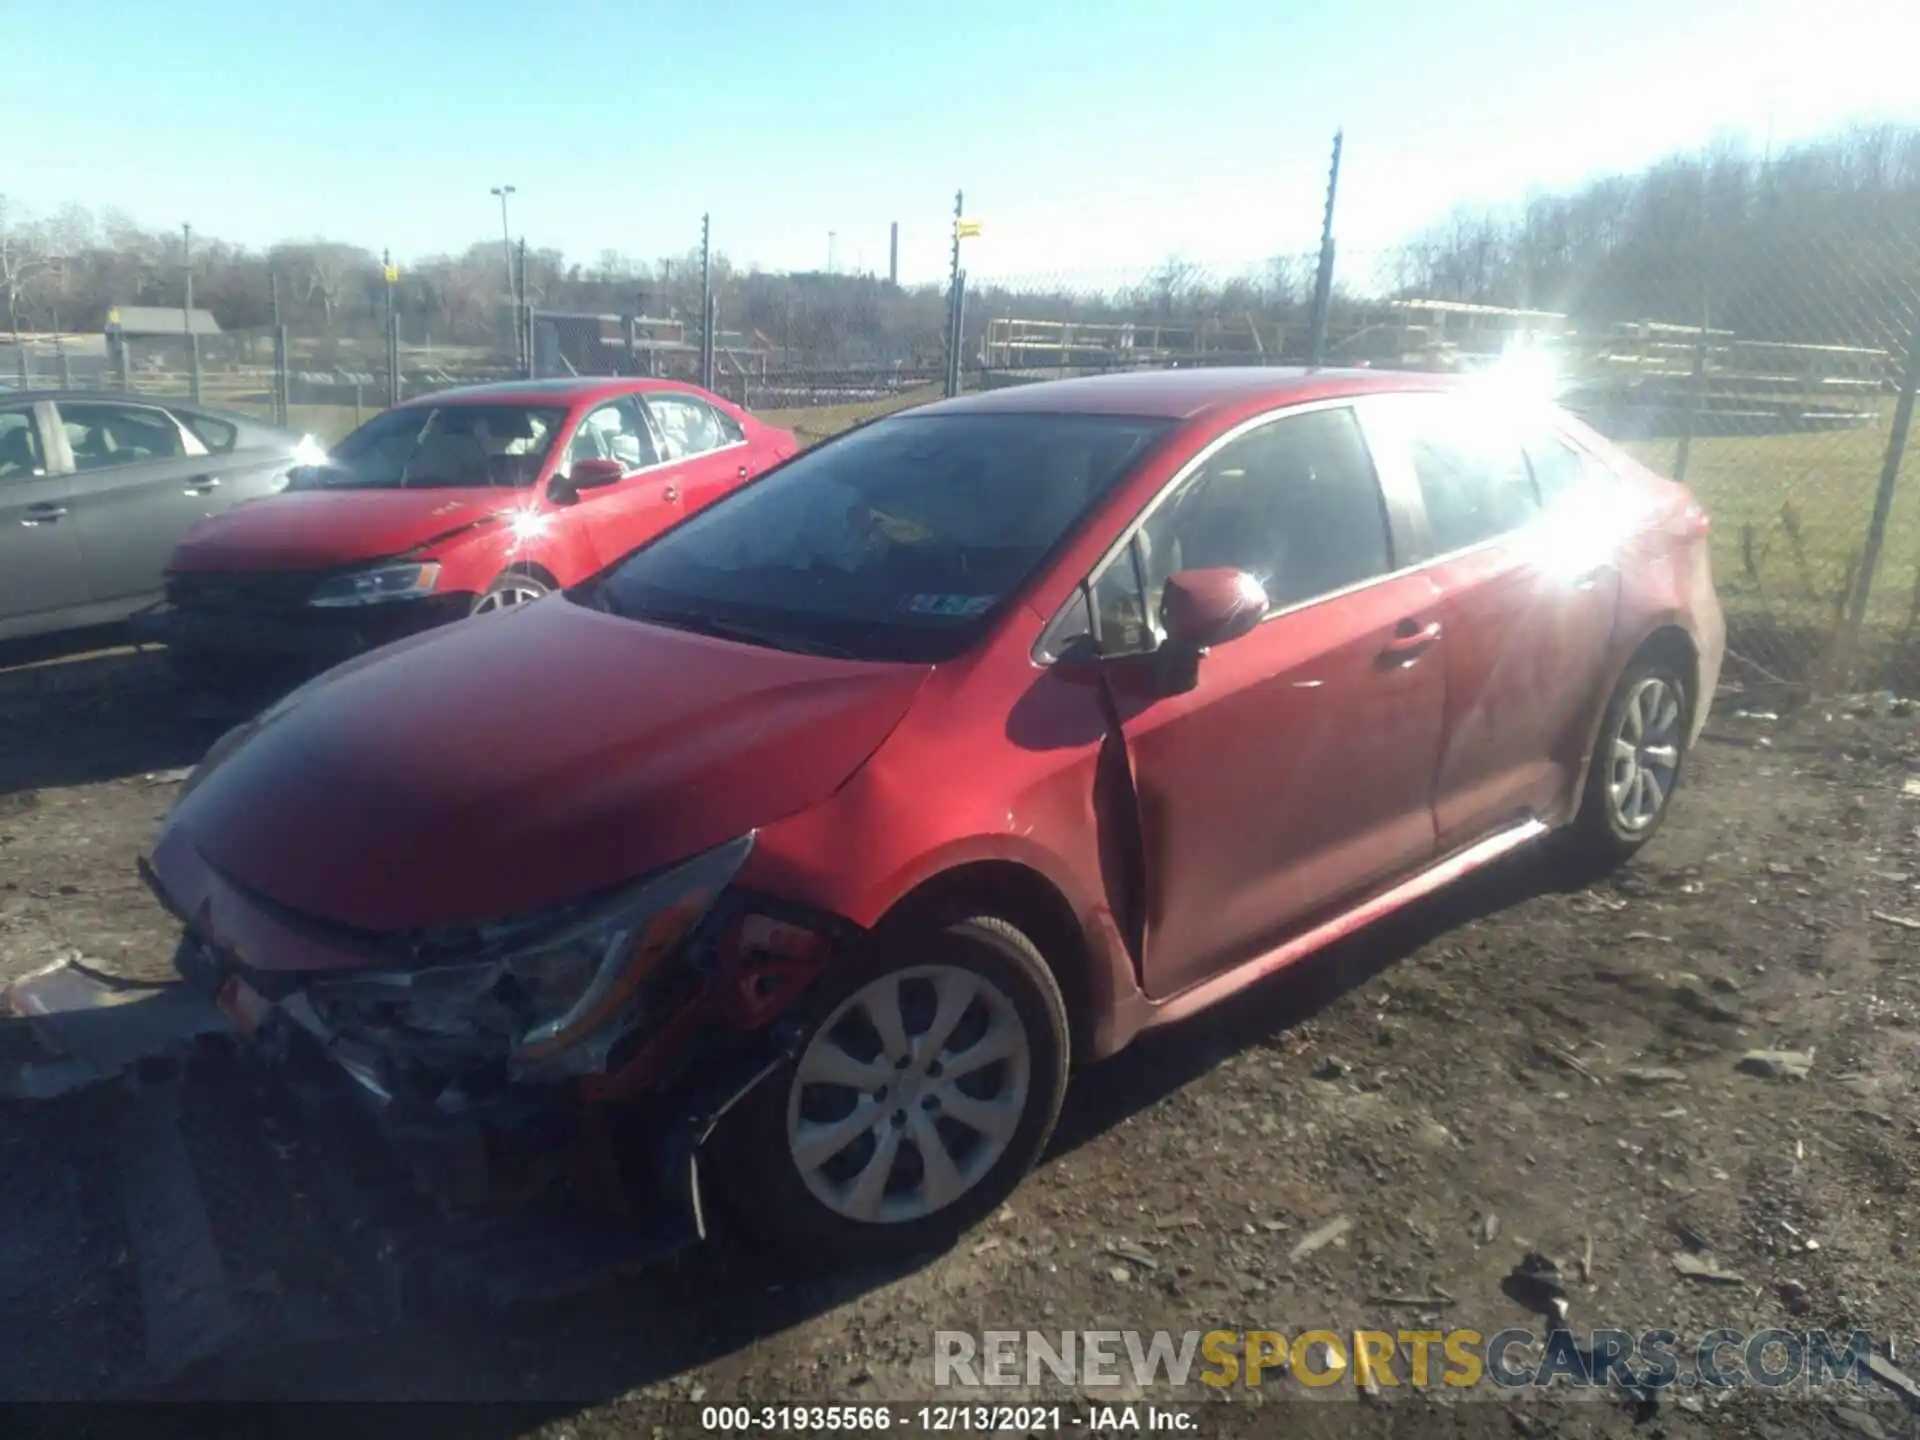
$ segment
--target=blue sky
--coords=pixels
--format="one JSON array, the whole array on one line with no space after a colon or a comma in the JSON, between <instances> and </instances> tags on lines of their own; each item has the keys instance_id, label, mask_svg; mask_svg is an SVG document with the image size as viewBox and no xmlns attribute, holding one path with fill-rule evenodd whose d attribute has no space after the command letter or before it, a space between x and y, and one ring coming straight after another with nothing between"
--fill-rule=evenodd
<instances>
[{"instance_id":1,"label":"blue sky","mask_svg":"<svg viewBox=\"0 0 1920 1440\"><path fill-rule=\"evenodd\" d=\"M685 251L710 210L718 246L740 263L818 269L834 249L840 267L886 270L888 221L901 222L903 280L941 277L954 188L987 228L966 259L976 276L1107 279L1175 255L1231 266L1316 245L1328 140L1337 125L1348 135L1338 226L1343 255L1384 247L1458 202L1502 202L1733 134L1781 145L1856 118L1920 120L1920 12L1910 0L1463 0L1303 5L1245 0L812 0L625 0L261 4L254 0L0 0L0 190L41 213L71 201L251 244L325 235L412 257L500 233L493 184L514 183L513 229L584 260L607 248L644 258Z\"/></svg>"}]
</instances>

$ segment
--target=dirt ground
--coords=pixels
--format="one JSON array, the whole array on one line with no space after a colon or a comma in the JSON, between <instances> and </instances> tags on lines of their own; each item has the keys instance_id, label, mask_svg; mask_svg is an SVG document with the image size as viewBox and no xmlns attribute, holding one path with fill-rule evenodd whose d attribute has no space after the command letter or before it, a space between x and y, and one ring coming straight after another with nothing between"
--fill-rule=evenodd
<instances>
[{"instance_id":1,"label":"dirt ground","mask_svg":"<svg viewBox=\"0 0 1920 1440\"><path fill-rule=\"evenodd\" d=\"M1671 1327L1686 1341L1717 1327L1865 1329L1894 1342L1893 1360L1920 1376L1920 1294L1913 1201L1920 1178L1920 928L1920 837L1920 717L1834 710L1751 719L1767 697L1725 691L1667 829L1634 865L1575 889L1526 856L1328 952L1239 1000L1080 1076L1050 1156L999 1216L955 1251L906 1273L785 1286L721 1243L612 1291L455 1330L397 1334L266 1357L205 1384L226 1397L512 1400L490 1428L576 1435L699 1429L697 1410L659 1411L658 1403L928 1401L935 1329L1388 1329L1538 1325L1501 1284L1529 1250L1558 1258L1574 1326ZM0 967L9 976L77 950L98 967L141 977L165 974L172 929L136 880L133 861L173 790L165 773L192 761L218 728L188 719L157 657L121 653L0 672ZM1631 1405L1397 1392L1374 1404L1273 1409L1301 1389L1277 1375L1262 1390L1191 1388L1146 1398L1191 1406L1212 1433L1443 1433L1633 1433L1760 1435L1915 1433L1910 1409L1668 1391L1637 1431ZM81 1352L116 1333L110 1319L72 1326L73 1366L37 1385L85 1395L111 1367ZM1804 1080L1750 1075L1738 1063L1753 1049L1812 1052ZM15 1132L0 1167L18 1180L50 1156ZM1732 1281L1682 1276L1673 1257L1698 1253ZM1107 1399L1045 1386L986 1398Z\"/></svg>"}]
</instances>

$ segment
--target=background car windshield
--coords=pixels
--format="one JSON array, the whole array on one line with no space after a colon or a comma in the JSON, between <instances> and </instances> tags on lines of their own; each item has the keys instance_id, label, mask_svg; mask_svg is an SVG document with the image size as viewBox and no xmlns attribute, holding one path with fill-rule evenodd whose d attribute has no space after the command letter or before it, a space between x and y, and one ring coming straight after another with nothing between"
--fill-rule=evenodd
<instances>
[{"instance_id":1,"label":"background car windshield","mask_svg":"<svg viewBox=\"0 0 1920 1440\"><path fill-rule=\"evenodd\" d=\"M565 410L511 405L455 405L404 407L387 411L356 430L332 450L318 480L328 488L394 488L521 487L533 484L564 423Z\"/></svg>"},{"instance_id":2,"label":"background car windshield","mask_svg":"<svg viewBox=\"0 0 1920 1440\"><path fill-rule=\"evenodd\" d=\"M769 644L877 659L936 660L958 654L1170 422L1110 416L1024 413L904 416L874 425L799 457L631 556L593 591L597 604L626 616L759 639Z\"/></svg>"}]
</instances>

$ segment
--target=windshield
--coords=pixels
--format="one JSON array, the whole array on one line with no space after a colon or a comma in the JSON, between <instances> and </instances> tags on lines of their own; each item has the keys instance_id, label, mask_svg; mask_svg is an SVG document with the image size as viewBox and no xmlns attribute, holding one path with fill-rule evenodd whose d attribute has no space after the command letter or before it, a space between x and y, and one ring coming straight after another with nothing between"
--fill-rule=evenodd
<instances>
[{"instance_id":1,"label":"windshield","mask_svg":"<svg viewBox=\"0 0 1920 1440\"><path fill-rule=\"evenodd\" d=\"M564 423L565 409L500 404L412 405L386 411L366 423L333 448L310 482L327 488L401 488L524 487L534 482Z\"/></svg>"},{"instance_id":2,"label":"windshield","mask_svg":"<svg viewBox=\"0 0 1920 1440\"><path fill-rule=\"evenodd\" d=\"M957 655L1170 422L1098 415L1021 413L899 416L848 435L794 460L713 506L630 557L588 591L588 600L622 616L729 635L773 646L866 658L931 662Z\"/></svg>"}]
</instances>

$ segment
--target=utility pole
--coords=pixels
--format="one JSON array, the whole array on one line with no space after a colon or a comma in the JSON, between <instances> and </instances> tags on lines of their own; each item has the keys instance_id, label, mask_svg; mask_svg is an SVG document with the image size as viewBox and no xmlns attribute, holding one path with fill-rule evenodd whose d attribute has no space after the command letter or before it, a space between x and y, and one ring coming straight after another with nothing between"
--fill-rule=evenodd
<instances>
[{"instance_id":1,"label":"utility pole","mask_svg":"<svg viewBox=\"0 0 1920 1440\"><path fill-rule=\"evenodd\" d=\"M898 288L899 223L896 221L891 223L890 230L889 271L889 285Z\"/></svg>"},{"instance_id":2,"label":"utility pole","mask_svg":"<svg viewBox=\"0 0 1920 1440\"><path fill-rule=\"evenodd\" d=\"M183 330L190 368L190 397L195 404L201 401L201 374L198 339L192 319L193 303L191 258L191 225L183 222L183 269L184 275Z\"/></svg>"},{"instance_id":3,"label":"utility pole","mask_svg":"<svg viewBox=\"0 0 1920 1440\"><path fill-rule=\"evenodd\" d=\"M711 280L710 216L703 213L701 235L701 278L702 288L700 368L700 383L705 389L712 390L715 355L713 328L715 312Z\"/></svg>"},{"instance_id":4,"label":"utility pole","mask_svg":"<svg viewBox=\"0 0 1920 1440\"><path fill-rule=\"evenodd\" d=\"M1321 366L1325 347L1333 276L1335 247L1333 227L1341 153L1343 144L1343 131L1337 131L1333 141L1332 157L1323 220L1323 229L1311 316L1308 364L1312 367Z\"/></svg>"},{"instance_id":5,"label":"utility pole","mask_svg":"<svg viewBox=\"0 0 1920 1440\"><path fill-rule=\"evenodd\" d=\"M944 394L951 398L959 393L961 329L962 318L960 291L961 280L960 263L960 249L964 208L964 192L956 189L951 246L948 333L948 348Z\"/></svg>"},{"instance_id":6,"label":"utility pole","mask_svg":"<svg viewBox=\"0 0 1920 1440\"><path fill-rule=\"evenodd\" d=\"M274 385L273 410L275 424L285 427L288 422L288 408L290 401L290 382L288 372L288 356L287 333L283 322L277 269L270 270L270 281L274 335Z\"/></svg>"},{"instance_id":7,"label":"utility pole","mask_svg":"<svg viewBox=\"0 0 1920 1440\"><path fill-rule=\"evenodd\" d=\"M531 303L527 298L529 292L527 250L524 235L518 243L518 285L519 301L516 306L516 327L525 330L520 345L523 371L527 379L537 378L536 329Z\"/></svg>"},{"instance_id":8,"label":"utility pole","mask_svg":"<svg viewBox=\"0 0 1920 1440\"><path fill-rule=\"evenodd\" d=\"M392 263L389 250L383 249L382 268L384 287L386 343L388 379L388 408L397 406L402 399L399 360L398 328L395 307L395 285L399 273Z\"/></svg>"},{"instance_id":9,"label":"utility pole","mask_svg":"<svg viewBox=\"0 0 1920 1440\"><path fill-rule=\"evenodd\" d=\"M513 247L508 216L508 197L516 192L516 187L509 185L491 187L490 193L499 199L502 219L503 251L510 309L513 313L513 325L516 338L516 360L524 364L525 356L518 353L522 328L520 309L525 297L516 291Z\"/></svg>"}]
</instances>

